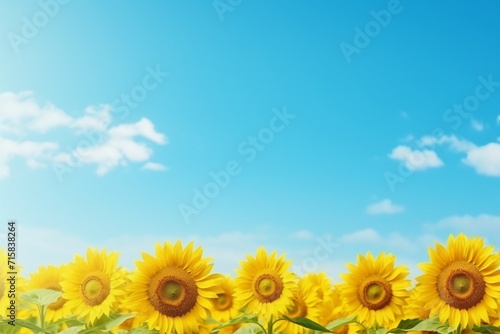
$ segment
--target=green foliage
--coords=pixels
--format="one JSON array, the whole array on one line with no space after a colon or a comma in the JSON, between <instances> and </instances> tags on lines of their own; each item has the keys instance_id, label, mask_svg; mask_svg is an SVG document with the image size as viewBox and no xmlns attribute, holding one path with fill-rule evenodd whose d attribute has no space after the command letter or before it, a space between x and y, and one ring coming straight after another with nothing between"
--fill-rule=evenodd
<instances>
[{"instance_id":1,"label":"green foliage","mask_svg":"<svg viewBox=\"0 0 500 334\"><path fill-rule=\"evenodd\" d=\"M34 304L38 306L47 306L52 303L57 301L62 295L62 292L54 290L46 289L36 289L38 290L33 290L22 293L19 296L21 300L27 303Z\"/></svg>"},{"instance_id":2,"label":"green foliage","mask_svg":"<svg viewBox=\"0 0 500 334\"><path fill-rule=\"evenodd\" d=\"M340 327L347 325L351 323L355 323L357 317L355 316L350 316L352 317L348 317L337 319L329 323L326 327L327 328L331 331L332 331Z\"/></svg>"},{"instance_id":3,"label":"green foliage","mask_svg":"<svg viewBox=\"0 0 500 334\"><path fill-rule=\"evenodd\" d=\"M252 314L243 314L219 326L211 331L211 333L218 333L221 329L238 324L259 324L257 316Z\"/></svg>"},{"instance_id":4,"label":"green foliage","mask_svg":"<svg viewBox=\"0 0 500 334\"><path fill-rule=\"evenodd\" d=\"M303 327L321 332L330 332L332 331L315 322L307 318L302 317L296 318L291 318L283 315L283 319Z\"/></svg>"}]
</instances>

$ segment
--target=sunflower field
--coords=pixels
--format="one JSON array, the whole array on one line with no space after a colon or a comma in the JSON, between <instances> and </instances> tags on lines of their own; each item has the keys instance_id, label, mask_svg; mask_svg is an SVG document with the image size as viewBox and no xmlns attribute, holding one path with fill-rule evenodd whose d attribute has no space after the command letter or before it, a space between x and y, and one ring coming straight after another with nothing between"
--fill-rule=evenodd
<instances>
[{"instance_id":1,"label":"sunflower field","mask_svg":"<svg viewBox=\"0 0 500 334\"><path fill-rule=\"evenodd\" d=\"M204 257L202 247L195 248L192 242L184 246L180 242L157 244L154 254L142 253L142 259L135 262L135 268L131 273L119 265L119 253L89 248L84 256L77 254L72 262L59 266L49 265L40 267L27 278L18 273L15 284L15 298L12 292L12 277L8 271L5 250L0 250L0 303L0 333L71 334L115 333L120 334L156 334L235 333L288 334L317 333L406 334L429 333L450 334L473 333L492 334L500 331L500 254L491 246L485 245L481 237L461 235L450 235L446 245L438 244L429 249L429 262L419 264L422 273L413 283L409 278L409 269L403 265L396 265L396 256L386 253L358 255L356 263L348 263L339 283L334 283L324 272L310 272L300 278L290 270L291 262L274 252L268 253L265 248L258 248L255 255L248 255L241 261L234 277L213 273L211 259Z\"/></svg>"}]
</instances>

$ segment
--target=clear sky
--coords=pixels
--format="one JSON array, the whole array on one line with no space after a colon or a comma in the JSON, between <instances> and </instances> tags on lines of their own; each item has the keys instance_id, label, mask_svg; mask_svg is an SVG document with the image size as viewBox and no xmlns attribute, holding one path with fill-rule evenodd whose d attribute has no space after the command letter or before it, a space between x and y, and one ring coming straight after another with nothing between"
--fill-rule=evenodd
<instances>
[{"instance_id":1,"label":"clear sky","mask_svg":"<svg viewBox=\"0 0 500 334\"><path fill-rule=\"evenodd\" d=\"M338 1L297 2L283 1L151 1L145 2L44 0L27 2L0 0L0 209L4 243L9 218L18 221L18 258L29 273L41 265L67 262L90 246L120 251L123 265L132 269L142 251L152 252L155 242L192 240L214 258L215 270L232 274L246 253L254 254L259 245L286 254L295 264L295 271L325 270L337 280L337 274L345 271L345 262L355 262L357 253L391 251L417 275L416 263L427 260L427 247L459 232L485 237L489 243L500 247L500 9L497 1L446 3L404 0L360 2Z\"/></svg>"}]
</instances>

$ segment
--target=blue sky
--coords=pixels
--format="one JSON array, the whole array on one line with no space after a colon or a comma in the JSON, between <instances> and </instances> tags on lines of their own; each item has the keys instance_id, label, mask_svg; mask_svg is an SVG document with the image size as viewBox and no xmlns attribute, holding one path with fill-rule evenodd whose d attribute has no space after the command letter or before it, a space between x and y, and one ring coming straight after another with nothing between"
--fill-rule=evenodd
<instances>
[{"instance_id":1,"label":"blue sky","mask_svg":"<svg viewBox=\"0 0 500 334\"><path fill-rule=\"evenodd\" d=\"M498 6L495 1L461 3L455 6L417 1L374 1L367 4L325 1L306 3L225 0L186 3L169 1L147 3L50 0L23 2L0 0L0 213L3 220L15 219L19 226L19 259L30 272L42 264L67 262L90 245L121 251L123 265L132 268L141 251L151 251L156 241L194 240L214 260L217 271L233 273L240 259L260 246L286 253L299 271L324 270L333 276L345 271L344 263L355 261L357 253L388 251L393 253L417 275L416 263L427 260L427 247L459 232L482 236L497 247L500 242L500 60Z\"/></svg>"}]
</instances>

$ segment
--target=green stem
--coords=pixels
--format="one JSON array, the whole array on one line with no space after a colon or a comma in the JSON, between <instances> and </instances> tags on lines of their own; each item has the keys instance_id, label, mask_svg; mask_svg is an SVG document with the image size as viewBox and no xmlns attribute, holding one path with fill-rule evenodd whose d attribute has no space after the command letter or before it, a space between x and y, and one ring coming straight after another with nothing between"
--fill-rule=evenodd
<instances>
[{"instance_id":1,"label":"green stem","mask_svg":"<svg viewBox=\"0 0 500 334\"><path fill-rule=\"evenodd\" d=\"M366 334L368 330L366 326L365 326L361 323L357 321L352 322L359 325L364 328L364 330Z\"/></svg>"},{"instance_id":2,"label":"green stem","mask_svg":"<svg viewBox=\"0 0 500 334\"><path fill-rule=\"evenodd\" d=\"M39 312L40 323L40 327L43 331L45 328L45 307L47 306L40 306L40 305L38 306Z\"/></svg>"},{"instance_id":3,"label":"green stem","mask_svg":"<svg viewBox=\"0 0 500 334\"><path fill-rule=\"evenodd\" d=\"M268 323L268 329L267 334L273 334L273 320L272 316L271 316Z\"/></svg>"},{"instance_id":4,"label":"green stem","mask_svg":"<svg viewBox=\"0 0 500 334\"><path fill-rule=\"evenodd\" d=\"M261 329L262 327L263 333L266 333L266 330L263 325L262 325L258 322L255 324L258 325Z\"/></svg>"}]
</instances>

